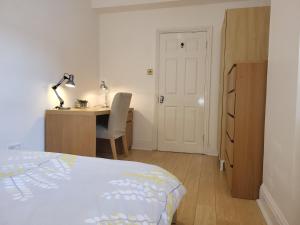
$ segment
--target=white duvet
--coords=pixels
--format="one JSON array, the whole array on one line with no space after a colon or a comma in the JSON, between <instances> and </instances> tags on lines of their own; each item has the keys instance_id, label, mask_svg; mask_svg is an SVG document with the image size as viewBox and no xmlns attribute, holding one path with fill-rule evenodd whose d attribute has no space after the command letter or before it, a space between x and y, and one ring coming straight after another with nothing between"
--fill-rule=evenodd
<instances>
[{"instance_id":1,"label":"white duvet","mask_svg":"<svg viewBox=\"0 0 300 225\"><path fill-rule=\"evenodd\" d=\"M156 166L133 162L109 160L51 153L0 151L0 225L103 225L169 225L178 206L185 192L183 185L170 173Z\"/></svg>"}]
</instances>

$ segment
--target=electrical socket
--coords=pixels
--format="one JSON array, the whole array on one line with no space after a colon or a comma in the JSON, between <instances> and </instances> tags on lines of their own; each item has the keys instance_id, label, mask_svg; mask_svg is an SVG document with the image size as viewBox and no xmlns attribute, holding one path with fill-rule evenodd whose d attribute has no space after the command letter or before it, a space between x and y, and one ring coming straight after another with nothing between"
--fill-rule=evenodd
<instances>
[{"instance_id":1,"label":"electrical socket","mask_svg":"<svg viewBox=\"0 0 300 225\"><path fill-rule=\"evenodd\" d=\"M12 144L8 146L8 150L21 150L21 144L19 143L14 143L16 144Z\"/></svg>"}]
</instances>

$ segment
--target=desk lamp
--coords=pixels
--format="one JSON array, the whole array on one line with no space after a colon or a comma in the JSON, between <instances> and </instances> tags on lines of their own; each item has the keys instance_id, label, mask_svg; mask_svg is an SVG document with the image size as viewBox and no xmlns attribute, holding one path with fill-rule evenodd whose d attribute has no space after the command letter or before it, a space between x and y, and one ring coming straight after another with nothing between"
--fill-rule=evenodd
<instances>
[{"instance_id":1,"label":"desk lamp","mask_svg":"<svg viewBox=\"0 0 300 225\"><path fill-rule=\"evenodd\" d=\"M62 79L54 86L52 88L54 91L56 95L60 102L60 106L57 106L54 108L62 110L67 110L71 109L69 107L67 108L63 107L64 103L64 101L60 96L57 91L57 88L61 85L62 85L65 80L67 80L66 84L64 85L71 88L75 88L74 77L74 75L66 73L65 73Z\"/></svg>"},{"instance_id":2,"label":"desk lamp","mask_svg":"<svg viewBox=\"0 0 300 225\"><path fill-rule=\"evenodd\" d=\"M105 93L105 102L103 107L106 108L110 107L108 105L108 87L105 82L106 81L101 81L100 89L104 91Z\"/></svg>"}]
</instances>

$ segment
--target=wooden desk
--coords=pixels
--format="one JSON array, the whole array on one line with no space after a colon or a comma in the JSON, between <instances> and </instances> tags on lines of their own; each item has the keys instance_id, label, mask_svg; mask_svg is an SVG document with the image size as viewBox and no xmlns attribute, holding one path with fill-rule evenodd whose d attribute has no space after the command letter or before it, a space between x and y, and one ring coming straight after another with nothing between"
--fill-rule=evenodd
<instances>
[{"instance_id":1,"label":"wooden desk","mask_svg":"<svg viewBox=\"0 0 300 225\"><path fill-rule=\"evenodd\" d=\"M96 129L97 119L100 116L106 116L110 114L110 109L102 108L90 108L86 109L57 110L46 110L45 135L45 148L47 152L56 152L76 155L85 156L96 157ZM126 131L128 147L130 149L132 145L132 138L133 108L130 108L128 114L127 123L127 127Z\"/></svg>"}]
</instances>

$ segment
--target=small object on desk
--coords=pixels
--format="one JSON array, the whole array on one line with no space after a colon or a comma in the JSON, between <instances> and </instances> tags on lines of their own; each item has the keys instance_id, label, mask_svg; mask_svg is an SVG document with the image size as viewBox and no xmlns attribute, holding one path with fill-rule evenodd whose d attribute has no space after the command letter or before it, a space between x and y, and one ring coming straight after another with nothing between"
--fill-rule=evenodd
<instances>
[{"instance_id":1,"label":"small object on desk","mask_svg":"<svg viewBox=\"0 0 300 225\"><path fill-rule=\"evenodd\" d=\"M87 100L83 100L77 99L76 103L75 104L75 108L77 108L84 109L88 107L88 101Z\"/></svg>"},{"instance_id":2,"label":"small object on desk","mask_svg":"<svg viewBox=\"0 0 300 225\"><path fill-rule=\"evenodd\" d=\"M71 108L69 107L65 108L64 106L63 108L64 102L64 101L60 96L57 91L57 89L66 79L67 81L65 85L66 86L71 88L75 88L74 75L66 73L62 76L64 77L54 86L52 88L54 91L56 95L60 102L60 106L56 106L55 109L64 110L70 110Z\"/></svg>"}]
</instances>

